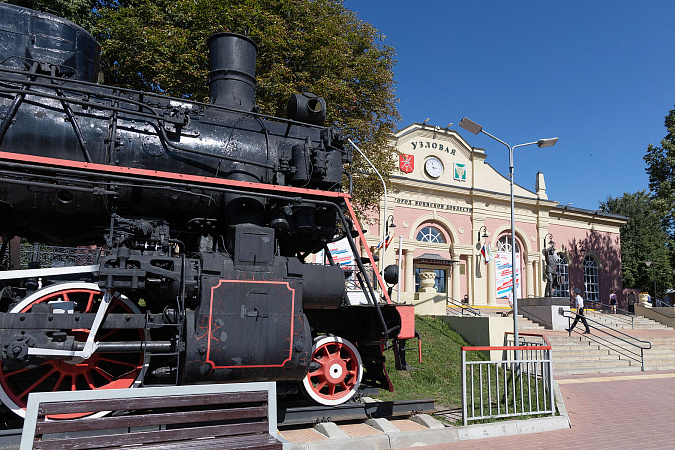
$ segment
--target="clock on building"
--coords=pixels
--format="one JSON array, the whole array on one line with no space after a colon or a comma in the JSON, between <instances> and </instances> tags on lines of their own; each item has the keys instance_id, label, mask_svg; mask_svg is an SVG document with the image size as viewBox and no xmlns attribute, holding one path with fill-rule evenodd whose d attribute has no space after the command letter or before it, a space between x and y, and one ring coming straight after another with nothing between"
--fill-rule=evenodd
<instances>
[{"instance_id":1,"label":"clock on building","mask_svg":"<svg viewBox=\"0 0 675 450\"><path fill-rule=\"evenodd\" d=\"M437 178L441 176L443 172L443 164L438 158L434 157L429 157L425 162L425 171L427 175L433 178Z\"/></svg>"}]
</instances>

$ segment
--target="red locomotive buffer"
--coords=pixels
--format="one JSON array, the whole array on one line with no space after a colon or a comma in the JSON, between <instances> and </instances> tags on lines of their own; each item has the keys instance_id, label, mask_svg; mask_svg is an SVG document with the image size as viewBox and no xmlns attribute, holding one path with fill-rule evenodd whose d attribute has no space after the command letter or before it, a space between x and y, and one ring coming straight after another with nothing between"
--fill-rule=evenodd
<instances>
[{"instance_id":1,"label":"red locomotive buffer","mask_svg":"<svg viewBox=\"0 0 675 450\"><path fill-rule=\"evenodd\" d=\"M392 389L384 367L382 349L390 339L396 349L415 335L412 306L392 304L377 273L378 290L370 283L360 257L354 272L346 273L338 264L309 264L309 256L344 238L355 256L364 237L342 185L343 168L350 164L352 155L339 130L324 126L325 100L308 93L291 96L287 119L257 114L254 95L256 44L246 37L224 33L209 38L211 103L206 104L96 84L99 46L85 30L63 19L0 2L0 170L0 262L5 260L8 242L14 235L51 246L93 246L105 250L90 264L0 271L0 335L1 349L0 396L4 404L22 416L29 392L90 389L131 388L139 385L237 381L275 380L289 393L298 387L319 404L334 405L350 400L362 384ZM348 300L344 279L350 274L358 282L368 303L354 306ZM397 367L406 367L402 352L397 352Z\"/></svg>"}]
</instances>

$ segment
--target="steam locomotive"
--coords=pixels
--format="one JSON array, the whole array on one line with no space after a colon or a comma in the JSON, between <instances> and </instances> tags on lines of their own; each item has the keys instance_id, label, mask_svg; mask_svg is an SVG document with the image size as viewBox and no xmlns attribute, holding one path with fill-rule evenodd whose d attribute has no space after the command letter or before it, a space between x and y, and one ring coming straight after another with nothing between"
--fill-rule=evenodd
<instances>
[{"instance_id":1,"label":"steam locomotive","mask_svg":"<svg viewBox=\"0 0 675 450\"><path fill-rule=\"evenodd\" d=\"M255 111L255 42L244 36L222 32L209 38L209 104L97 84L100 45L84 29L64 19L0 2L0 210L1 260L13 235L44 244L102 249L94 265L0 270L0 397L5 405L22 416L30 392L91 389L132 388L141 385L277 380L280 391L304 391L313 401L335 406L352 398L362 384L392 390L384 365L383 348L394 345L397 368L406 369L403 347L415 333L412 306L391 303L380 275L368 276L366 269L374 257L355 258L356 266L347 270L334 262L326 245L344 239L355 256L362 254L356 243L365 241L347 193L342 190L344 167L351 163L352 152L339 130L324 126L326 102L311 93L294 94L288 101L288 118L269 117ZM356 282L367 301L354 304L345 288L347 277ZM309 263L310 256L323 250L327 264Z\"/></svg>"}]
</instances>

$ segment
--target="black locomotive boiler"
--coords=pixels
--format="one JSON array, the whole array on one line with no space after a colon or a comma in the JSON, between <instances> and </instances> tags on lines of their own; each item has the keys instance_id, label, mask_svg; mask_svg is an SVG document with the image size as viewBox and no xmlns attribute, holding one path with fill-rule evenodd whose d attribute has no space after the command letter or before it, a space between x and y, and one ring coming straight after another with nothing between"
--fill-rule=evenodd
<instances>
[{"instance_id":1,"label":"black locomotive boiler","mask_svg":"<svg viewBox=\"0 0 675 450\"><path fill-rule=\"evenodd\" d=\"M360 254L357 242L365 242L347 193L342 190L343 169L351 160L351 152L339 130L324 126L325 100L308 93L291 96L287 118L270 117L255 112L255 43L247 37L223 32L210 38L209 104L97 84L99 47L94 38L78 25L50 15L0 2L0 231L3 241L0 257L5 256L8 241L15 236L47 245L99 248L101 256L92 265L0 270L0 399L11 409L22 416L29 392L133 387L141 385L276 380L281 389L302 389L319 404L334 405L350 400L361 384L392 389L384 367L383 349L391 342L397 350L415 333L412 306L391 304L378 273L376 290L360 257L348 272L333 262L326 245L345 238L355 256ZM350 276L367 297L367 304L351 305L344 280ZM309 263L309 256L325 249L329 264ZM402 352L396 352L397 367L406 367Z\"/></svg>"}]
</instances>

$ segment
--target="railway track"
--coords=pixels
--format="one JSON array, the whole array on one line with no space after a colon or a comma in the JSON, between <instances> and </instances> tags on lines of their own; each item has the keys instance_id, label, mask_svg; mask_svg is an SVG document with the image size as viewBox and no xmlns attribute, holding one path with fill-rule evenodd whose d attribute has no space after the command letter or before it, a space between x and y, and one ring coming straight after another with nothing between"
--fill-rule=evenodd
<instances>
[{"instance_id":1,"label":"railway track","mask_svg":"<svg viewBox=\"0 0 675 450\"><path fill-rule=\"evenodd\" d=\"M434 412L434 400L408 400L406 401L366 401L349 403L333 407L318 405L314 406L292 407L286 408L282 406L278 409L277 420L280 427L306 424L355 420L365 420L371 418L389 418Z\"/></svg>"}]
</instances>

